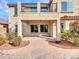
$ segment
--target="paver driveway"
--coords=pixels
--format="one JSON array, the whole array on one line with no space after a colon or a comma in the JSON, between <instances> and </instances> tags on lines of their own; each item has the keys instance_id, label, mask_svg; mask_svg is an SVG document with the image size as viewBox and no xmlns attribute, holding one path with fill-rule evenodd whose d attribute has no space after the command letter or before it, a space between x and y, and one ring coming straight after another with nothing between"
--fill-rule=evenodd
<instances>
[{"instance_id":1,"label":"paver driveway","mask_svg":"<svg viewBox=\"0 0 79 59\"><path fill-rule=\"evenodd\" d=\"M30 41L30 44L27 46L20 48L16 49L4 50L0 50L0 59L72 59L70 58L74 59L72 58L75 57L79 55L79 49L64 49L52 46L48 44L49 43L45 41L46 39L45 38L33 37L25 37L27 38L23 38Z\"/></svg>"}]
</instances>

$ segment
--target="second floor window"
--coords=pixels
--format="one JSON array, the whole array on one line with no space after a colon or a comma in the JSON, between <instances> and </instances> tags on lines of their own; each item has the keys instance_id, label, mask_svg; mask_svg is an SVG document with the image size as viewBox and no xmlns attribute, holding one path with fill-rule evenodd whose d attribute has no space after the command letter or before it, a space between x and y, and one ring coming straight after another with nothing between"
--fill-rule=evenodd
<instances>
[{"instance_id":1,"label":"second floor window","mask_svg":"<svg viewBox=\"0 0 79 59\"><path fill-rule=\"evenodd\" d=\"M48 8L46 7L42 7L41 10L41 12L48 12Z\"/></svg>"},{"instance_id":2,"label":"second floor window","mask_svg":"<svg viewBox=\"0 0 79 59\"><path fill-rule=\"evenodd\" d=\"M31 11L32 12L37 12L37 8L33 8L32 6Z\"/></svg>"},{"instance_id":3,"label":"second floor window","mask_svg":"<svg viewBox=\"0 0 79 59\"><path fill-rule=\"evenodd\" d=\"M37 8L36 7L32 7L26 8L28 7L22 7L22 12L37 12Z\"/></svg>"},{"instance_id":4,"label":"second floor window","mask_svg":"<svg viewBox=\"0 0 79 59\"><path fill-rule=\"evenodd\" d=\"M61 8L62 12L73 12L73 2L62 2L61 4Z\"/></svg>"}]
</instances>

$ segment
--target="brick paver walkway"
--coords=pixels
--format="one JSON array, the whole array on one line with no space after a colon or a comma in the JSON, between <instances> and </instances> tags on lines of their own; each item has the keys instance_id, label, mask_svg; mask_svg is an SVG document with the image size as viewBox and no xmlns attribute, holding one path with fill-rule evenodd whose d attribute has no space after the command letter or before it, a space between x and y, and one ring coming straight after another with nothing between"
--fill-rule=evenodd
<instances>
[{"instance_id":1,"label":"brick paver walkway","mask_svg":"<svg viewBox=\"0 0 79 59\"><path fill-rule=\"evenodd\" d=\"M36 37L25 37L27 38L23 38L30 41L30 44L27 46L21 48L6 50L0 50L0 59L73 59L73 57L75 57L79 55L79 49L64 49L52 46L47 43L49 42L44 41L47 39Z\"/></svg>"}]
</instances>

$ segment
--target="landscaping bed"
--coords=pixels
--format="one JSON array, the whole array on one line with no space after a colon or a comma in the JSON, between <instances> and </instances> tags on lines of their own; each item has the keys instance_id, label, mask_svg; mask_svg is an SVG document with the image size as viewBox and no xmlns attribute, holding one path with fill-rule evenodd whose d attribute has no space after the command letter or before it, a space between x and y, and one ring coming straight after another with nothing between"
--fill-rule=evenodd
<instances>
[{"instance_id":1,"label":"landscaping bed","mask_svg":"<svg viewBox=\"0 0 79 59\"><path fill-rule=\"evenodd\" d=\"M74 22L72 23L71 24L71 29L69 30L65 30L60 34L60 38L61 40L60 41L62 42L54 41L49 41L49 45L50 43L51 45L63 48L67 48L71 49L75 48L79 48L79 22Z\"/></svg>"},{"instance_id":2,"label":"landscaping bed","mask_svg":"<svg viewBox=\"0 0 79 59\"><path fill-rule=\"evenodd\" d=\"M61 43L56 43L56 41L48 41L49 44L56 47L67 49L79 49L79 45L77 45L77 46L68 41L64 40L62 40Z\"/></svg>"},{"instance_id":3,"label":"landscaping bed","mask_svg":"<svg viewBox=\"0 0 79 59\"><path fill-rule=\"evenodd\" d=\"M61 38L60 42L56 41L49 41L49 45L50 44L57 47L64 48L68 49L79 48L79 36L73 31L68 30L64 31L62 34L61 32L60 40Z\"/></svg>"},{"instance_id":4,"label":"landscaping bed","mask_svg":"<svg viewBox=\"0 0 79 59\"><path fill-rule=\"evenodd\" d=\"M25 40L22 40L21 44L18 46L14 46L7 43L4 43L4 44L0 46L0 49L12 49L24 47L28 45L29 45L30 42Z\"/></svg>"},{"instance_id":5,"label":"landscaping bed","mask_svg":"<svg viewBox=\"0 0 79 59\"><path fill-rule=\"evenodd\" d=\"M26 40L25 40L18 36L14 33L12 32L8 32L10 33L6 33L6 37L0 36L0 49L10 49L23 47L29 44L30 42Z\"/></svg>"}]
</instances>

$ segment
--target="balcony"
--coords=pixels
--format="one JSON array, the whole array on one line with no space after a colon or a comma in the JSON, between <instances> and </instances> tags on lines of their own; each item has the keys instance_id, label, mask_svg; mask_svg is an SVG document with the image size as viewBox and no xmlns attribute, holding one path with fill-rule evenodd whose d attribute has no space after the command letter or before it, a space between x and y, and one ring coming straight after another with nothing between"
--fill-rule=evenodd
<instances>
[{"instance_id":1,"label":"balcony","mask_svg":"<svg viewBox=\"0 0 79 59\"><path fill-rule=\"evenodd\" d=\"M21 8L15 9L15 14L20 14L16 16L19 16L21 20L56 20L58 18L57 7L57 3L51 3L51 5L47 4L42 4L38 3L36 4L31 4L33 5L29 4L30 5L26 4L20 4L22 5L19 4L17 5ZM19 6L19 5L20 5L21 6ZM18 10L19 10L19 11L18 12Z\"/></svg>"},{"instance_id":2,"label":"balcony","mask_svg":"<svg viewBox=\"0 0 79 59\"><path fill-rule=\"evenodd\" d=\"M43 12L37 13L39 12L21 12L20 15L21 20L56 20L58 16L59 15L55 12Z\"/></svg>"}]
</instances>

